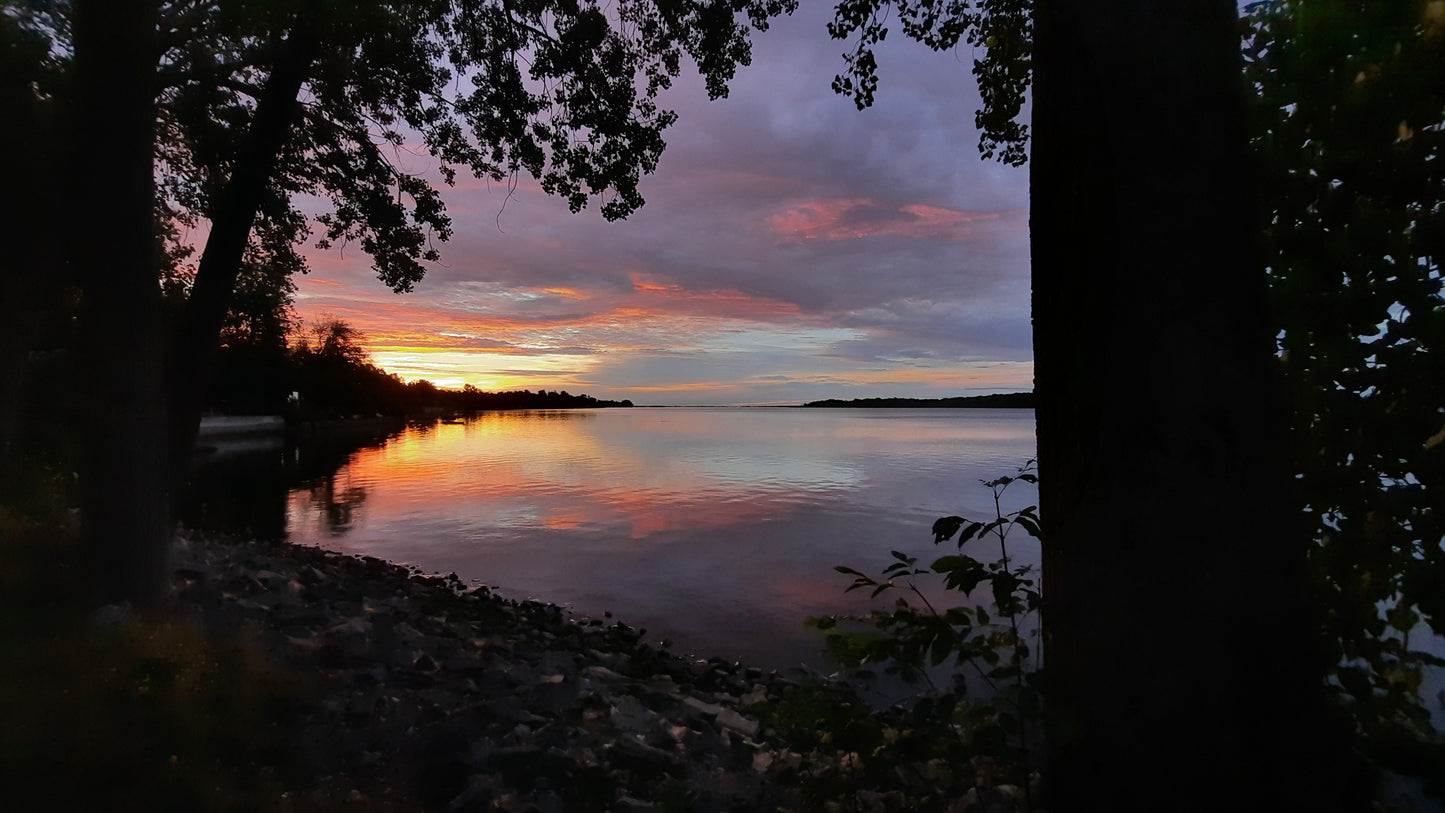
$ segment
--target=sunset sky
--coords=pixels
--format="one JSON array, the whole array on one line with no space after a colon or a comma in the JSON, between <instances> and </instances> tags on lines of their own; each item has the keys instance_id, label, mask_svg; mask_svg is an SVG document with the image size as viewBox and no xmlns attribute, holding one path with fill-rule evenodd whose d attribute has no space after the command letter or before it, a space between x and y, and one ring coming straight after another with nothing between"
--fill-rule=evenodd
<instances>
[{"instance_id":1,"label":"sunset sky","mask_svg":"<svg viewBox=\"0 0 1445 813\"><path fill-rule=\"evenodd\" d=\"M645 404L758 404L875 396L938 397L1031 389L1026 172L977 158L971 51L935 54L894 34L879 53L881 79L876 106L863 113L829 89L846 44L826 36L831 4L808 3L755 40L753 66L741 69L728 99L709 103L697 77L685 74L664 101L679 114L658 170L640 186L648 204L624 222L606 223L594 207L574 216L525 176L515 189L464 177L443 192L456 232L414 292L398 296L375 279L367 257L356 248L309 251L311 274L298 279L297 309L304 321L334 315L362 330L375 363L409 380L424 378L449 388L471 383L483 389L558 389ZM401 154L401 167L417 173L435 169L429 157Z\"/></svg>"}]
</instances>

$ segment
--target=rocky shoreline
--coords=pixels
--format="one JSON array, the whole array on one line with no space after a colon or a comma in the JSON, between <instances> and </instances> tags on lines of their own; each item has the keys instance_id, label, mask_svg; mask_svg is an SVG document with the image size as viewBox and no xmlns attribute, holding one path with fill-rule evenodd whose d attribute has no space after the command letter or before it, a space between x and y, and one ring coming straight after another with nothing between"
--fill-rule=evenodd
<instances>
[{"instance_id":1,"label":"rocky shoreline","mask_svg":"<svg viewBox=\"0 0 1445 813\"><path fill-rule=\"evenodd\" d=\"M312 685L310 701L298 707L300 735L289 745L274 783L285 788L277 808L320 809L345 798L361 809L418 809L458 811L592 811L903 810L923 806L949 810L983 809L972 770L964 777L935 759L893 788L840 783L837 801L820 801L817 781L862 774L862 756L797 743L768 722L766 712L801 690L815 703L863 706L843 686L797 674L782 675L723 661L681 658L647 645L638 630L607 620L575 620L553 605L505 600L450 576L433 576L386 562L297 546L192 540L179 543L175 556L173 613L211 629L244 630L278 665Z\"/></svg>"}]
</instances>

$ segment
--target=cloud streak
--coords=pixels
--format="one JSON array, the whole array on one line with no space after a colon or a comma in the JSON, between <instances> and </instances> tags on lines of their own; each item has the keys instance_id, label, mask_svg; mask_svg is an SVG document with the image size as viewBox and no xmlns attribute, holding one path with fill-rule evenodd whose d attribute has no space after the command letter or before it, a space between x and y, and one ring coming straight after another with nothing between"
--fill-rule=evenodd
<instances>
[{"instance_id":1,"label":"cloud streak","mask_svg":"<svg viewBox=\"0 0 1445 813\"><path fill-rule=\"evenodd\" d=\"M877 107L861 112L828 89L843 45L827 39L827 5L809 5L756 40L754 65L740 72L726 100L708 104L696 78L681 79L665 100L680 113L658 171L641 185L649 203L627 221L607 224L593 210L575 216L526 177L511 186L468 179L443 192L457 232L413 294L395 296L378 283L358 250L310 251L312 274L298 281L298 311L305 320L334 315L362 330L374 361L406 378L495 389L560 389L651 404L758 403L890 395L928 397L1024 389L1031 387L1026 172L979 161L972 118L978 103L966 53L936 54L909 43L888 42L879 54L882 79Z\"/></svg>"}]
</instances>

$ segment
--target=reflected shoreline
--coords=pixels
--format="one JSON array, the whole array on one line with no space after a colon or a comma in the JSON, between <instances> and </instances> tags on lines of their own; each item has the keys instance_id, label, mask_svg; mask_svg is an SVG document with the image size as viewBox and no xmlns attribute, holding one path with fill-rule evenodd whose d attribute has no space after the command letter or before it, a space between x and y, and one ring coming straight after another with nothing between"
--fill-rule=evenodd
<instances>
[{"instance_id":1,"label":"reflected shoreline","mask_svg":"<svg viewBox=\"0 0 1445 813\"><path fill-rule=\"evenodd\" d=\"M677 652L699 652L780 669L800 664L832 672L821 654L822 638L801 624L806 616L866 611L831 569L837 563L869 569L896 548L921 557L936 554L928 528L937 516L993 509L968 503L976 479L1004 473L1034 454L1032 413L1026 410L808 410L756 407L506 412L378 427L376 432L318 432L289 440L279 447L198 458L193 491L178 512L182 525L196 533L300 544L458 574L517 600L539 599L594 619L610 612L648 630L655 644L670 638Z\"/></svg>"}]
</instances>

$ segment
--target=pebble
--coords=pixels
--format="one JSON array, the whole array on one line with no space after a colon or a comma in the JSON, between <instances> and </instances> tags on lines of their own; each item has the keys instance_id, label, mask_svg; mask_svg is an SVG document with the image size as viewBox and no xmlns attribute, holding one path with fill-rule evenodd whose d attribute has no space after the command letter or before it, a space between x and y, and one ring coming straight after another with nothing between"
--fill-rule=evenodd
<instances>
[{"instance_id":1,"label":"pebble","mask_svg":"<svg viewBox=\"0 0 1445 813\"><path fill-rule=\"evenodd\" d=\"M673 800L685 796L697 811L774 810L797 803L797 791L767 779L780 771L796 772L804 759L786 744L762 734L752 709L806 678L795 674L789 679L721 659L684 659L648 646L644 631L616 623L572 619L556 606L502 599L483 586L470 590L455 576L430 577L378 560L295 546L187 540L177 546L173 586L176 603L200 605L200 617L267 631L271 657L301 673L324 677L327 696L308 712L297 757L315 763L317 775L376 796L388 788L412 787L425 808L459 811L645 811L676 808ZM101 612L97 624L116 623Z\"/></svg>"}]
</instances>

